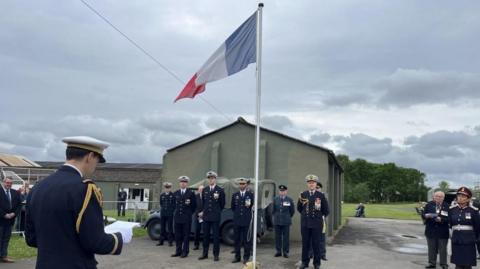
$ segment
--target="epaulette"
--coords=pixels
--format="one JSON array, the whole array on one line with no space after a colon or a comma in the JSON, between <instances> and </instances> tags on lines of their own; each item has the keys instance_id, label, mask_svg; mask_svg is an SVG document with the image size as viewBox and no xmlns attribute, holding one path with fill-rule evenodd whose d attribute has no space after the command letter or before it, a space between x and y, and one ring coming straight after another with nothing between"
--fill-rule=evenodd
<instances>
[{"instance_id":1,"label":"epaulette","mask_svg":"<svg viewBox=\"0 0 480 269\"><path fill-rule=\"evenodd\" d=\"M78 215L76 222L76 232L79 233L80 231L80 227L83 215L88 205L90 200L91 200L92 194L94 194L101 207L103 206L103 199L102 194L95 184L91 179L86 179L82 181L85 184L87 184L87 189L85 197L83 203L82 207Z\"/></svg>"}]
</instances>

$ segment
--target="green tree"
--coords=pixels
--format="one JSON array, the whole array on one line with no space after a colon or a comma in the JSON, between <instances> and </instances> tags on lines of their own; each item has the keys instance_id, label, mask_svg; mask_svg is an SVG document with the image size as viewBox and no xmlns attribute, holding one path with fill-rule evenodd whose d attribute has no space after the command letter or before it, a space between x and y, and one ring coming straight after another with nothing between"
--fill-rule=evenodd
<instances>
[{"instance_id":1,"label":"green tree","mask_svg":"<svg viewBox=\"0 0 480 269\"><path fill-rule=\"evenodd\" d=\"M446 181L440 181L438 185L438 188L435 190L441 190L439 191L447 192L450 188L450 186L448 182Z\"/></svg>"}]
</instances>

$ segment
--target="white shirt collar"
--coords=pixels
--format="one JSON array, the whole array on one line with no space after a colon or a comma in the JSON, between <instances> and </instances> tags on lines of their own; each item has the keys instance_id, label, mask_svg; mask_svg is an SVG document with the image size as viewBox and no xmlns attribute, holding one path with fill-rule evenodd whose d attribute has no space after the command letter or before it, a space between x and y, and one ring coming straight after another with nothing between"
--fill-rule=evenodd
<instances>
[{"instance_id":1,"label":"white shirt collar","mask_svg":"<svg viewBox=\"0 0 480 269\"><path fill-rule=\"evenodd\" d=\"M67 163L65 163L64 166L68 166L71 167L77 171L82 178L83 178L83 175L81 171L75 166L71 164Z\"/></svg>"},{"instance_id":2,"label":"white shirt collar","mask_svg":"<svg viewBox=\"0 0 480 269\"><path fill-rule=\"evenodd\" d=\"M185 189L181 189L180 188L181 192L185 192L186 191L186 187Z\"/></svg>"},{"instance_id":3,"label":"white shirt collar","mask_svg":"<svg viewBox=\"0 0 480 269\"><path fill-rule=\"evenodd\" d=\"M212 186L209 186L209 188L213 190L215 188L216 184Z\"/></svg>"}]
</instances>

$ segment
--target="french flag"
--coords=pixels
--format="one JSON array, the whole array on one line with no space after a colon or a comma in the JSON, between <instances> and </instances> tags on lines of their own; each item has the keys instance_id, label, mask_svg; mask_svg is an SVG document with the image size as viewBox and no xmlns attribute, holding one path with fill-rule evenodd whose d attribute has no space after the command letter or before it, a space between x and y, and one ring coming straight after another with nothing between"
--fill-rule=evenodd
<instances>
[{"instance_id":1,"label":"french flag","mask_svg":"<svg viewBox=\"0 0 480 269\"><path fill-rule=\"evenodd\" d=\"M206 83L222 79L226 77L234 74L246 68L251 63L256 62L257 16L256 12L251 16L237 29L226 40L214 53L200 69L192 77L175 100L175 102L183 98L193 98L198 94L202 93L205 89Z\"/></svg>"}]
</instances>

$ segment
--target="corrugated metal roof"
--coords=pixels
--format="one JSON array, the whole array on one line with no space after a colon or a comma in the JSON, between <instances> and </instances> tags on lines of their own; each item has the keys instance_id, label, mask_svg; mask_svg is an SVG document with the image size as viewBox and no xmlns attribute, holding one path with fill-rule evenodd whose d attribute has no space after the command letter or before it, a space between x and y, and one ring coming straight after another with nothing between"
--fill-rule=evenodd
<instances>
[{"instance_id":1,"label":"corrugated metal roof","mask_svg":"<svg viewBox=\"0 0 480 269\"><path fill-rule=\"evenodd\" d=\"M97 168L112 169L153 169L158 170L162 169L162 164L146 163L100 163L102 164L98 164ZM55 168L60 166L65 163L63 162L55 162L41 161L37 161L37 164L38 163L45 167L55 167Z\"/></svg>"},{"instance_id":2,"label":"corrugated metal roof","mask_svg":"<svg viewBox=\"0 0 480 269\"><path fill-rule=\"evenodd\" d=\"M0 166L5 166L9 167L9 166L30 167L40 167L40 165L30 160L23 156L4 153L0 153Z\"/></svg>"}]
</instances>

